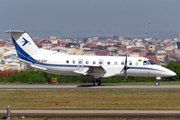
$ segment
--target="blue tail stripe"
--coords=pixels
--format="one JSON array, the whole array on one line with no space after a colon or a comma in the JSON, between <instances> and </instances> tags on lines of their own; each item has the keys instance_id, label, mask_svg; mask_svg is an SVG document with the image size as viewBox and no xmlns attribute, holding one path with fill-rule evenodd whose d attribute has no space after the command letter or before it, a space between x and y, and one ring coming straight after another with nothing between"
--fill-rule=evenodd
<instances>
[{"instance_id":1,"label":"blue tail stripe","mask_svg":"<svg viewBox=\"0 0 180 120\"><path fill-rule=\"evenodd\" d=\"M11 36L15 47L19 58L20 58L27 61L31 62L36 63L37 61L24 51L16 42L12 36Z\"/></svg>"}]
</instances>

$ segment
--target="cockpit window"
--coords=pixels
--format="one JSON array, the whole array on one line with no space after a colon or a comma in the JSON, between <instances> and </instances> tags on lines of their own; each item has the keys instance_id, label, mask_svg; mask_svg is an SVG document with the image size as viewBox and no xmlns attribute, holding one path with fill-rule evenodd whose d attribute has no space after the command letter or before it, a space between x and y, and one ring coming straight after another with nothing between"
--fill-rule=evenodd
<instances>
[{"instance_id":1,"label":"cockpit window","mask_svg":"<svg viewBox=\"0 0 180 120\"><path fill-rule=\"evenodd\" d=\"M147 61L152 65L156 64L150 60Z\"/></svg>"},{"instance_id":2,"label":"cockpit window","mask_svg":"<svg viewBox=\"0 0 180 120\"><path fill-rule=\"evenodd\" d=\"M143 65L149 65L151 64L147 61L143 61Z\"/></svg>"}]
</instances>

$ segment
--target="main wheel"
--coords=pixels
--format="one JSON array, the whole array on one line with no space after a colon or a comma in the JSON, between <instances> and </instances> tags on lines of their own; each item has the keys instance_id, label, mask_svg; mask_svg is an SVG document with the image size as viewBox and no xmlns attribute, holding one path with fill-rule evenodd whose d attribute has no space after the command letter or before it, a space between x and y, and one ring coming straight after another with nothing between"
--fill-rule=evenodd
<instances>
[{"instance_id":1,"label":"main wheel","mask_svg":"<svg viewBox=\"0 0 180 120\"><path fill-rule=\"evenodd\" d=\"M97 79L98 85L101 85L101 81L99 79L98 81Z\"/></svg>"},{"instance_id":2,"label":"main wheel","mask_svg":"<svg viewBox=\"0 0 180 120\"><path fill-rule=\"evenodd\" d=\"M94 86L98 86L98 81L94 81L93 84Z\"/></svg>"}]
</instances>

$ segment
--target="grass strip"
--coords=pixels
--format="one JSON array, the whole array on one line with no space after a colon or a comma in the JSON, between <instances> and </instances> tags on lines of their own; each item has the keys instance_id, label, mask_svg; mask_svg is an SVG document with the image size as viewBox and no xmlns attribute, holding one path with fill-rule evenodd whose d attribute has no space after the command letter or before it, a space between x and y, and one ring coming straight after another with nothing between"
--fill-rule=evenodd
<instances>
[{"instance_id":1,"label":"grass strip","mask_svg":"<svg viewBox=\"0 0 180 120\"><path fill-rule=\"evenodd\" d=\"M149 110L171 110L175 109L179 110L180 108L180 91L178 90L124 90L1 90L0 93L0 108L2 109L6 109L8 105L11 105L11 109L120 109Z\"/></svg>"}]
</instances>

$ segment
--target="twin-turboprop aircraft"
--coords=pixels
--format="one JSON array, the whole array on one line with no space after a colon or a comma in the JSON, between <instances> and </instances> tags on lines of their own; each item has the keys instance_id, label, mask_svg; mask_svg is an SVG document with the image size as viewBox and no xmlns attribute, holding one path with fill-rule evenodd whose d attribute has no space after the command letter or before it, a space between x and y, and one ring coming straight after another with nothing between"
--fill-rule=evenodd
<instances>
[{"instance_id":1,"label":"twin-turboprop aircraft","mask_svg":"<svg viewBox=\"0 0 180 120\"><path fill-rule=\"evenodd\" d=\"M127 76L139 76L152 77L156 77L157 81L155 85L159 86L159 79L161 79L161 77L169 77L174 76L177 74L176 73L168 69L161 66L155 64L151 61L148 59L144 57L127 57L127 54L125 57L119 56L96 56L74 55L70 55L53 51L43 49L39 49L26 31L15 31L9 30L5 33L10 33L16 49L18 57L19 60L25 63L30 65L32 68L40 70L45 72L62 75L86 75L93 76L94 80L93 85L96 86L101 85L101 83L100 78L105 77L120 76L124 76L126 80Z\"/></svg>"}]
</instances>

